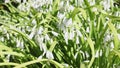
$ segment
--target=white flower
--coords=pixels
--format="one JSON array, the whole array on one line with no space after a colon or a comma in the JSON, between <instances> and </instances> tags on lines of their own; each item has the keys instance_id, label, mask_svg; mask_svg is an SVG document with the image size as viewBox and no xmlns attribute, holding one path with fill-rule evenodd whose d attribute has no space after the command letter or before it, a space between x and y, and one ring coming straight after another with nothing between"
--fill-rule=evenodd
<instances>
[{"instance_id":1,"label":"white flower","mask_svg":"<svg viewBox=\"0 0 120 68\"><path fill-rule=\"evenodd\" d=\"M29 11L30 10L30 6L27 2L25 6L25 3L21 3L18 7L19 10L22 11Z\"/></svg>"},{"instance_id":2,"label":"white flower","mask_svg":"<svg viewBox=\"0 0 120 68\"><path fill-rule=\"evenodd\" d=\"M5 40L4 37L0 37L0 41L4 41Z\"/></svg>"},{"instance_id":3,"label":"white flower","mask_svg":"<svg viewBox=\"0 0 120 68\"><path fill-rule=\"evenodd\" d=\"M83 61L86 63L87 63L91 62L88 60Z\"/></svg>"},{"instance_id":4,"label":"white flower","mask_svg":"<svg viewBox=\"0 0 120 68\"><path fill-rule=\"evenodd\" d=\"M77 4L78 2L79 4L77 5L82 7L84 2L83 0L82 0L75 0Z\"/></svg>"},{"instance_id":5,"label":"white flower","mask_svg":"<svg viewBox=\"0 0 120 68\"><path fill-rule=\"evenodd\" d=\"M37 58L40 59L44 58L43 57L43 55L41 55Z\"/></svg>"},{"instance_id":6,"label":"white flower","mask_svg":"<svg viewBox=\"0 0 120 68\"><path fill-rule=\"evenodd\" d=\"M110 46L110 47L112 51L114 47L114 43L112 42L111 41Z\"/></svg>"},{"instance_id":7,"label":"white flower","mask_svg":"<svg viewBox=\"0 0 120 68\"><path fill-rule=\"evenodd\" d=\"M44 30L42 26L40 28L39 26L38 34L42 34L43 30Z\"/></svg>"},{"instance_id":8,"label":"white flower","mask_svg":"<svg viewBox=\"0 0 120 68\"><path fill-rule=\"evenodd\" d=\"M32 30L29 36L28 36L31 40L33 38L36 32L36 27L35 25L32 29Z\"/></svg>"},{"instance_id":9,"label":"white flower","mask_svg":"<svg viewBox=\"0 0 120 68\"><path fill-rule=\"evenodd\" d=\"M24 45L23 41L22 41L18 39L16 41L17 45L15 46L18 47L22 49L23 51Z\"/></svg>"},{"instance_id":10,"label":"white flower","mask_svg":"<svg viewBox=\"0 0 120 68\"><path fill-rule=\"evenodd\" d=\"M120 12L118 11L116 11L115 15L118 16L120 15Z\"/></svg>"},{"instance_id":11,"label":"white flower","mask_svg":"<svg viewBox=\"0 0 120 68\"><path fill-rule=\"evenodd\" d=\"M81 34L80 30L76 30L78 36L82 37L82 32Z\"/></svg>"},{"instance_id":12,"label":"white flower","mask_svg":"<svg viewBox=\"0 0 120 68\"><path fill-rule=\"evenodd\" d=\"M84 52L80 50L80 52L82 55L85 60L85 53Z\"/></svg>"},{"instance_id":13,"label":"white flower","mask_svg":"<svg viewBox=\"0 0 120 68\"><path fill-rule=\"evenodd\" d=\"M118 38L120 41L120 34L118 34Z\"/></svg>"},{"instance_id":14,"label":"white flower","mask_svg":"<svg viewBox=\"0 0 120 68\"><path fill-rule=\"evenodd\" d=\"M28 37L31 39L32 39L35 34L35 32L33 30Z\"/></svg>"},{"instance_id":15,"label":"white flower","mask_svg":"<svg viewBox=\"0 0 120 68\"><path fill-rule=\"evenodd\" d=\"M94 5L95 5L95 1L93 0L88 0L91 6Z\"/></svg>"},{"instance_id":16,"label":"white flower","mask_svg":"<svg viewBox=\"0 0 120 68\"><path fill-rule=\"evenodd\" d=\"M49 6L49 11L52 11L52 6Z\"/></svg>"},{"instance_id":17,"label":"white flower","mask_svg":"<svg viewBox=\"0 0 120 68\"><path fill-rule=\"evenodd\" d=\"M63 22L67 28L68 27L71 25L72 25L72 18L68 19L70 20L65 19Z\"/></svg>"},{"instance_id":18,"label":"white flower","mask_svg":"<svg viewBox=\"0 0 120 68\"><path fill-rule=\"evenodd\" d=\"M20 47L20 42L17 38L16 43L17 43L16 47Z\"/></svg>"},{"instance_id":19,"label":"white flower","mask_svg":"<svg viewBox=\"0 0 120 68\"><path fill-rule=\"evenodd\" d=\"M70 35L69 39L72 40L73 39L75 34L74 35L74 31L70 31L70 32L69 36Z\"/></svg>"},{"instance_id":20,"label":"white flower","mask_svg":"<svg viewBox=\"0 0 120 68\"><path fill-rule=\"evenodd\" d=\"M35 25L36 25L36 20L34 18L31 23Z\"/></svg>"},{"instance_id":21,"label":"white flower","mask_svg":"<svg viewBox=\"0 0 120 68\"><path fill-rule=\"evenodd\" d=\"M40 50L44 51L45 53L47 50L46 44L42 43L38 46L40 46Z\"/></svg>"},{"instance_id":22,"label":"white flower","mask_svg":"<svg viewBox=\"0 0 120 68\"><path fill-rule=\"evenodd\" d=\"M94 22L94 26L97 26L97 24L98 23Z\"/></svg>"},{"instance_id":23,"label":"white flower","mask_svg":"<svg viewBox=\"0 0 120 68\"><path fill-rule=\"evenodd\" d=\"M70 10L68 11L73 11L74 10L74 6L70 5L68 9Z\"/></svg>"},{"instance_id":24,"label":"white flower","mask_svg":"<svg viewBox=\"0 0 120 68\"><path fill-rule=\"evenodd\" d=\"M86 58L89 58L90 57L88 52L86 50L85 52Z\"/></svg>"},{"instance_id":25,"label":"white flower","mask_svg":"<svg viewBox=\"0 0 120 68\"><path fill-rule=\"evenodd\" d=\"M84 40L87 40L87 37L84 37Z\"/></svg>"},{"instance_id":26,"label":"white flower","mask_svg":"<svg viewBox=\"0 0 120 68\"><path fill-rule=\"evenodd\" d=\"M43 5L44 4L40 4L40 2L32 2L31 5L32 7L37 8Z\"/></svg>"},{"instance_id":27,"label":"white flower","mask_svg":"<svg viewBox=\"0 0 120 68\"><path fill-rule=\"evenodd\" d=\"M71 11L69 1L66 1L65 5L63 6L65 9L65 11L68 11L69 13L70 9Z\"/></svg>"},{"instance_id":28,"label":"white flower","mask_svg":"<svg viewBox=\"0 0 120 68\"><path fill-rule=\"evenodd\" d=\"M53 39L50 39L50 43L53 43Z\"/></svg>"},{"instance_id":29,"label":"white flower","mask_svg":"<svg viewBox=\"0 0 120 68\"><path fill-rule=\"evenodd\" d=\"M102 50L100 50L100 54L98 55L102 56Z\"/></svg>"},{"instance_id":30,"label":"white flower","mask_svg":"<svg viewBox=\"0 0 120 68\"><path fill-rule=\"evenodd\" d=\"M23 3L27 2L27 0L23 0Z\"/></svg>"},{"instance_id":31,"label":"white flower","mask_svg":"<svg viewBox=\"0 0 120 68\"><path fill-rule=\"evenodd\" d=\"M97 12L98 9L95 7L93 7L92 10L93 12Z\"/></svg>"},{"instance_id":32,"label":"white flower","mask_svg":"<svg viewBox=\"0 0 120 68\"><path fill-rule=\"evenodd\" d=\"M61 1L59 6L62 10L65 6L64 5L64 1Z\"/></svg>"},{"instance_id":33,"label":"white flower","mask_svg":"<svg viewBox=\"0 0 120 68\"><path fill-rule=\"evenodd\" d=\"M62 23L65 25L68 20L65 16Z\"/></svg>"},{"instance_id":34,"label":"white flower","mask_svg":"<svg viewBox=\"0 0 120 68\"><path fill-rule=\"evenodd\" d=\"M112 37L110 36L112 35L107 34L104 39L105 43L106 41L110 41Z\"/></svg>"},{"instance_id":35,"label":"white flower","mask_svg":"<svg viewBox=\"0 0 120 68\"><path fill-rule=\"evenodd\" d=\"M46 52L44 50L43 54L38 57L38 59L42 59Z\"/></svg>"},{"instance_id":36,"label":"white flower","mask_svg":"<svg viewBox=\"0 0 120 68\"><path fill-rule=\"evenodd\" d=\"M76 40L76 44L79 44L79 37L77 37Z\"/></svg>"},{"instance_id":37,"label":"white flower","mask_svg":"<svg viewBox=\"0 0 120 68\"><path fill-rule=\"evenodd\" d=\"M66 6L69 7L69 1L67 0L66 2ZM63 7L64 7L64 6L63 5Z\"/></svg>"},{"instance_id":38,"label":"white flower","mask_svg":"<svg viewBox=\"0 0 120 68\"><path fill-rule=\"evenodd\" d=\"M65 32L64 34L64 38L67 45L68 43L68 36L69 38L68 32Z\"/></svg>"},{"instance_id":39,"label":"white flower","mask_svg":"<svg viewBox=\"0 0 120 68\"><path fill-rule=\"evenodd\" d=\"M63 65L65 68L69 68L69 65L65 63Z\"/></svg>"},{"instance_id":40,"label":"white flower","mask_svg":"<svg viewBox=\"0 0 120 68\"><path fill-rule=\"evenodd\" d=\"M11 61L10 60L10 56L12 55L8 54L6 57L7 62Z\"/></svg>"},{"instance_id":41,"label":"white flower","mask_svg":"<svg viewBox=\"0 0 120 68\"><path fill-rule=\"evenodd\" d=\"M54 59L52 52L48 51L46 53L46 57L49 59Z\"/></svg>"},{"instance_id":42,"label":"white flower","mask_svg":"<svg viewBox=\"0 0 120 68\"><path fill-rule=\"evenodd\" d=\"M20 3L21 3L21 0L15 0Z\"/></svg>"},{"instance_id":43,"label":"white flower","mask_svg":"<svg viewBox=\"0 0 120 68\"><path fill-rule=\"evenodd\" d=\"M54 36L58 36L58 33L53 31L52 32L52 33Z\"/></svg>"},{"instance_id":44,"label":"white flower","mask_svg":"<svg viewBox=\"0 0 120 68\"><path fill-rule=\"evenodd\" d=\"M47 33L45 36L45 40L48 40L49 42L50 38L48 34Z\"/></svg>"},{"instance_id":45,"label":"white flower","mask_svg":"<svg viewBox=\"0 0 120 68\"><path fill-rule=\"evenodd\" d=\"M86 29L87 34L88 33L90 32L90 28L88 26Z\"/></svg>"},{"instance_id":46,"label":"white flower","mask_svg":"<svg viewBox=\"0 0 120 68\"><path fill-rule=\"evenodd\" d=\"M103 4L104 8L104 10L105 10L109 11L110 9L110 0L104 0Z\"/></svg>"},{"instance_id":47,"label":"white flower","mask_svg":"<svg viewBox=\"0 0 120 68\"><path fill-rule=\"evenodd\" d=\"M58 28L61 30L65 30L65 27L64 23L60 23L59 25L58 23Z\"/></svg>"},{"instance_id":48,"label":"white flower","mask_svg":"<svg viewBox=\"0 0 120 68\"><path fill-rule=\"evenodd\" d=\"M5 3L9 3L11 1L9 0L5 0Z\"/></svg>"},{"instance_id":49,"label":"white flower","mask_svg":"<svg viewBox=\"0 0 120 68\"><path fill-rule=\"evenodd\" d=\"M95 56L97 59L99 56L99 50L97 50Z\"/></svg>"},{"instance_id":50,"label":"white flower","mask_svg":"<svg viewBox=\"0 0 120 68\"><path fill-rule=\"evenodd\" d=\"M35 39L39 46L41 51L47 52L46 51L47 49L46 44L43 43L44 37L42 36L37 35L36 34Z\"/></svg>"},{"instance_id":51,"label":"white flower","mask_svg":"<svg viewBox=\"0 0 120 68\"><path fill-rule=\"evenodd\" d=\"M75 60L77 58L78 52L74 55Z\"/></svg>"},{"instance_id":52,"label":"white flower","mask_svg":"<svg viewBox=\"0 0 120 68\"><path fill-rule=\"evenodd\" d=\"M6 34L8 41L10 38L10 37L8 33Z\"/></svg>"},{"instance_id":53,"label":"white flower","mask_svg":"<svg viewBox=\"0 0 120 68\"><path fill-rule=\"evenodd\" d=\"M64 18L65 16L65 12L64 14L59 12L58 12L57 16L60 20Z\"/></svg>"},{"instance_id":54,"label":"white flower","mask_svg":"<svg viewBox=\"0 0 120 68\"><path fill-rule=\"evenodd\" d=\"M29 5L35 8L38 8L44 5L52 4L53 2L53 0L31 0L30 2L29 0Z\"/></svg>"}]
</instances>

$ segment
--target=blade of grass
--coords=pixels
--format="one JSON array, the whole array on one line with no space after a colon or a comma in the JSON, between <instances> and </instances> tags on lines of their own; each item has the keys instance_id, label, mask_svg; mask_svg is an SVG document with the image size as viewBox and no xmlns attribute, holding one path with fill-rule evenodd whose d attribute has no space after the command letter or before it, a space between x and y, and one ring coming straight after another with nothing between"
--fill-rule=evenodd
<instances>
[{"instance_id":1,"label":"blade of grass","mask_svg":"<svg viewBox=\"0 0 120 68\"><path fill-rule=\"evenodd\" d=\"M7 55L8 54L18 56L23 57L25 56L21 53L14 52L10 52L6 51L8 52L0 52L0 55L4 54L2 55Z\"/></svg>"},{"instance_id":2,"label":"blade of grass","mask_svg":"<svg viewBox=\"0 0 120 68\"><path fill-rule=\"evenodd\" d=\"M94 19L95 16L93 12L91 10L90 5L87 0L84 0L84 2L87 8L87 10L89 14L90 20L91 20L90 23L90 31L89 36L92 37L94 30L94 21L95 17Z\"/></svg>"},{"instance_id":3,"label":"blade of grass","mask_svg":"<svg viewBox=\"0 0 120 68\"><path fill-rule=\"evenodd\" d=\"M93 40L92 42L91 38L87 38L89 39L87 40L89 45L90 45L90 46L92 53L92 57L90 62L88 66L88 68L90 68L92 65L95 59L95 55L94 57L95 54Z\"/></svg>"},{"instance_id":4,"label":"blade of grass","mask_svg":"<svg viewBox=\"0 0 120 68\"><path fill-rule=\"evenodd\" d=\"M113 20L117 20L120 21L120 17L118 16L110 15L106 14L108 13L102 12L103 16L107 17Z\"/></svg>"},{"instance_id":5,"label":"blade of grass","mask_svg":"<svg viewBox=\"0 0 120 68\"><path fill-rule=\"evenodd\" d=\"M31 64L37 63L45 61L49 62L48 61L56 66L60 67L58 68L63 68L63 66L57 62L53 60L45 59L38 59L36 60L30 61L25 63L19 64L21 65L17 65L17 66L13 68L21 68Z\"/></svg>"},{"instance_id":6,"label":"blade of grass","mask_svg":"<svg viewBox=\"0 0 120 68\"><path fill-rule=\"evenodd\" d=\"M10 66L8 65L15 66L20 65L18 63L6 62L4 63L0 63L0 66L4 66L5 65Z\"/></svg>"},{"instance_id":7,"label":"blade of grass","mask_svg":"<svg viewBox=\"0 0 120 68\"><path fill-rule=\"evenodd\" d=\"M70 16L72 19L73 21L77 13L78 14L80 11L82 14L82 15L86 21L87 16L86 11L87 10L85 10L82 8L75 8L71 14L71 16Z\"/></svg>"},{"instance_id":8,"label":"blade of grass","mask_svg":"<svg viewBox=\"0 0 120 68\"><path fill-rule=\"evenodd\" d=\"M113 34L114 38L114 42L115 46L114 47L116 48L114 48L116 51L119 47L119 41L117 31L114 26L111 22L111 19L108 24L109 27Z\"/></svg>"},{"instance_id":9,"label":"blade of grass","mask_svg":"<svg viewBox=\"0 0 120 68\"><path fill-rule=\"evenodd\" d=\"M50 51L52 52L54 48L57 43L57 41L53 41L55 42L52 42L50 47L49 50Z\"/></svg>"},{"instance_id":10,"label":"blade of grass","mask_svg":"<svg viewBox=\"0 0 120 68\"><path fill-rule=\"evenodd\" d=\"M89 13L90 19L90 20L94 20L94 14L91 10L90 5L87 0L84 0L84 2L86 6Z\"/></svg>"},{"instance_id":11,"label":"blade of grass","mask_svg":"<svg viewBox=\"0 0 120 68\"><path fill-rule=\"evenodd\" d=\"M10 52L12 51L12 49L6 46L1 42L0 43L0 51L5 50L6 50Z\"/></svg>"},{"instance_id":12,"label":"blade of grass","mask_svg":"<svg viewBox=\"0 0 120 68\"><path fill-rule=\"evenodd\" d=\"M117 54L120 59L120 51L116 50L113 50L113 52Z\"/></svg>"},{"instance_id":13,"label":"blade of grass","mask_svg":"<svg viewBox=\"0 0 120 68\"><path fill-rule=\"evenodd\" d=\"M0 55L10 54L11 55L21 56L24 57L24 55L20 53L14 52L13 52L12 48L10 48L6 46L1 42L0 43ZM7 51L4 51L5 50Z\"/></svg>"},{"instance_id":14,"label":"blade of grass","mask_svg":"<svg viewBox=\"0 0 120 68\"><path fill-rule=\"evenodd\" d=\"M58 5L59 7L60 0L55 0L53 3L53 7L52 10L53 8L52 14L56 15L57 11L59 10Z\"/></svg>"}]
</instances>

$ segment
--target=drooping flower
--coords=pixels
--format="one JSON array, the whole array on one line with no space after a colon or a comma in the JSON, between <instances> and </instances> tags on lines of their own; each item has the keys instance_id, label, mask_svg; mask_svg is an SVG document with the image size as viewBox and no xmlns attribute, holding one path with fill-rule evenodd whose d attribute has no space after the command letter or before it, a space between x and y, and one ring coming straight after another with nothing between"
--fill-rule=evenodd
<instances>
[{"instance_id":1,"label":"drooping flower","mask_svg":"<svg viewBox=\"0 0 120 68\"><path fill-rule=\"evenodd\" d=\"M76 44L77 44L81 43L79 41L79 37L76 37Z\"/></svg>"},{"instance_id":2,"label":"drooping flower","mask_svg":"<svg viewBox=\"0 0 120 68\"><path fill-rule=\"evenodd\" d=\"M52 31L52 33L54 36L58 36L58 33L54 31Z\"/></svg>"},{"instance_id":3,"label":"drooping flower","mask_svg":"<svg viewBox=\"0 0 120 68\"><path fill-rule=\"evenodd\" d=\"M9 3L11 1L9 0L5 0L5 3Z\"/></svg>"},{"instance_id":4,"label":"drooping flower","mask_svg":"<svg viewBox=\"0 0 120 68\"><path fill-rule=\"evenodd\" d=\"M69 37L68 32L65 32L64 34L64 38L67 45L68 43L68 39Z\"/></svg>"},{"instance_id":5,"label":"drooping flower","mask_svg":"<svg viewBox=\"0 0 120 68\"><path fill-rule=\"evenodd\" d=\"M23 51L24 47L24 42L21 40L17 39L16 42L16 47L18 47L22 49Z\"/></svg>"},{"instance_id":6,"label":"drooping flower","mask_svg":"<svg viewBox=\"0 0 120 68\"><path fill-rule=\"evenodd\" d=\"M74 38L75 34L75 33L72 29L69 34L69 39L72 40Z\"/></svg>"},{"instance_id":7,"label":"drooping flower","mask_svg":"<svg viewBox=\"0 0 120 68\"><path fill-rule=\"evenodd\" d=\"M109 11L110 9L110 0L105 0L101 2L103 4L104 8L104 10Z\"/></svg>"},{"instance_id":8,"label":"drooping flower","mask_svg":"<svg viewBox=\"0 0 120 68\"><path fill-rule=\"evenodd\" d=\"M51 51L50 53L49 49L46 53L46 57L49 59L54 59L54 57L52 53Z\"/></svg>"},{"instance_id":9,"label":"drooping flower","mask_svg":"<svg viewBox=\"0 0 120 68\"><path fill-rule=\"evenodd\" d=\"M32 29L31 34L30 32L29 38L32 39L36 33L36 27L35 25Z\"/></svg>"}]
</instances>

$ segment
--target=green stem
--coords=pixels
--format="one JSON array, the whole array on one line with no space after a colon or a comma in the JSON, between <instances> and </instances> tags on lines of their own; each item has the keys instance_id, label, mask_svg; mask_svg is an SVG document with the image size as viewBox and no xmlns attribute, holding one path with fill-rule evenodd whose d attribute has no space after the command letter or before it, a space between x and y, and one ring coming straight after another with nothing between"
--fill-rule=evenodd
<instances>
[{"instance_id":1,"label":"green stem","mask_svg":"<svg viewBox=\"0 0 120 68\"><path fill-rule=\"evenodd\" d=\"M13 68L21 68L31 64L37 63L45 61L49 61L51 63L56 65L54 66L58 66L59 68L63 68L63 66L57 62L53 60L45 59L39 59L31 61L18 65L15 67Z\"/></svg>"}]
</instances>

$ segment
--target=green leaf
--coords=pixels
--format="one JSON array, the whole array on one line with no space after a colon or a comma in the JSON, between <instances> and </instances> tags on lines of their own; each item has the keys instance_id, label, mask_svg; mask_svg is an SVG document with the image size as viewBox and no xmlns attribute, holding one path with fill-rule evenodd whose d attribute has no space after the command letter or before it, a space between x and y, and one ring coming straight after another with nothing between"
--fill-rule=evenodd
<instances>
[{"instance_id":1,"label":"green leaf","mask_svg":"<svg viewBox=\"0 0 120 68\"><path fill-rule=\"evenodd\" d=\"M20 56L24 57L24 55L20 53L14 52L13 52L12 48L10 48L6 46L1 42L0 43L0 55L6 55L10 54L11 55ZM5 50L5 51L4 52L4 50Z\"/></svg>"},{"instance_id":2,"label":"green leaf","mask_svg":"<svg viewBox=\"0 0 120 68\"><path fill-rule=\"evenodd\" d=\"M9 55L7 54L18 56L23 57L25 56L21 53L13 52L6 51L8 52L0 52L0 55L4 54L2 55Z\"/></svg>"},{"instance_id":3,"label":"green leaf","mask_svg":"<svg viewBox=\"0 0 120 68\"><path fill-rule=\"evenodd\" d=\"M36 60L30 61L25 63L19 64L21 65L17 65L17 66L13 68L20 68L25 67L31 64L42 62L44 61L49 62L55 65L56 66L60 67L58 68L63 68L63 66L57 62L53 60L45 59L38 59Z\"/></svg>"},{"instance_id":4,"label":"green leaf","mask_svg":"<svg viewBox=\"0 0 120 68\"><path fill-rule=\"evenodd\" d=\"M113 50L113 52L117 54L120 59L120 51L116 50Z\"/></svg>"},{"instance_id":5,"label":"green leaf","mask_svg":"<svg viewBox=\"0 0 120 68\"><path fill-rule=\"evenodd\" d=\"M84 2L87 8L87 10L89 14L90 20L94 20L95 18L94 19L95 16L93 12L91 10L90 5L88 1L89 0L84 0Z\"/></svg>"},{"instance_id":6,"label":"green leaf","mask_svg":"<svg viewBox=\"0 0 120 68\"><path fill-rule=\"evenodd\" d=\"M113 20L117 20L120 21L120 17L119 16L109 15L107 13L103 13L103 15Z\"/></svg>"},{"instance_id":7,"label":"green leaf","mask_svg":"<svg viewBox=\"0 0 120 68\"><path fill-rule=\"evenodd\" d=\"M53 41L55 42L52 42L50 47L49 50L50 51L52 52L54 48L57 43L57 41Z\"/></svg>"},{"instance_id":8,"label":"green leaf","mask_svg":"<svg viewBox=\"0 0 120 68\"><path fill-rule=\"evenodd\" d=\"M77 12L80 12L79 8L75 8L71 14L71 17L74 21L75 16L79 13Z\"/></svg>"},{"instance_id":9,"label":"green leaf","mask_svg":"<svg viewBox=\"0 0 120 68\"><path fill-rule=\"evenodd\" d=\"M92 38L88 38L88 41L87 39L89 46L90 44L90 46L92 53L92 58L88 66L88 68L90 68L92 65L94 61L95 57L94 54L95 56L94 45L94 44L92 40L90 39Z\"/></svg>"},{"instance_id":10,"label":"green leaf","mask_svg":"<svg viewBox=\"0 0 120 68\"><path fill-rule=\"evenodd\" d=\"M6 50L7 51L12 52L12 49L5 45L1 42L0 43L0 51Z\"/></svg>"},{"instance_id":11,"label":"green leaf","mask_svg":"<svg viewBox=\"0 0 120 68\"><path fill-rule=\"evenodd\" d=\"M6 62L2 63L0 63L0 66L8 65L6 66L10 65L13 66L20 65L18 63Z\"/></svg>"},{"instance_id":12,"label":"green leaf","mask_svg":"<svg viewBox=\"0 0 120 68\"><path fill-rule=\"evenodd\" d=\"M111 22L110 20L108 24L110 30L111 30L114 37L114 42L115 48L113 49L117 50L119 47L119 42L118 35L117 31L114 26Z\"/></svg>"},{"instance_id":13,"label":"green leaf","mask_svg":"<svg viewBox=\"0 0 120 68\"><path fill-rule=\"evenodd\" d=\"M71 17L73 21L74 20L76 15L80 12L81 12L81 13L85 20L86 20L87 17L86 10L85 10L82 8L74 8L74 9L71 14L70 19Z\"/></svg>"},{"instance_id":14,"label":"green leaf","mask_svg":"<svg viewBox=\"0 0 120 68\"><path fill-rule=\"evenodd\" d=\"M60 0L54 0L52 9L53 9L52 13L55 14L56 14L59 9L59 6Z\"/></svg>"}]
</instances>

